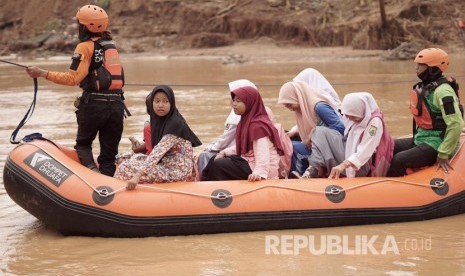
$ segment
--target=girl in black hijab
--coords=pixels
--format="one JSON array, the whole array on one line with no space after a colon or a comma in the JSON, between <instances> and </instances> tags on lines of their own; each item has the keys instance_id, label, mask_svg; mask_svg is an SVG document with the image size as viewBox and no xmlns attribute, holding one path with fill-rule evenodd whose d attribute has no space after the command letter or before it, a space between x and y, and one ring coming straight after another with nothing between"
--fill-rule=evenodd
<instances>
[{"instance_id":1,"label":"girl in black hijab","mask_svg":"<svg viewBox=\"0 0 465 276\"><path fill-rule=\"evenodd\" d=\"M189 127L183 117L176 108L174 92L171 87L165 85L161 85L154 88L154 89L148 96L146 102L147 112L150 116L151 134L151 140L153 146L157 145L164 135L168 134L172 134L190 141L193 147L199 146L202 144L197 137ZM156 92L163 92L168 98L170 105L169 113L164 116L160 116L155 113L153 103Z\"/></svg>"},{"instance_id":2,"label":"girl in black hijab","mask_svg":"<svg viewBox=\"0 0 465 276\"><path fill-rule=\"evenodd\" d=\"M193 148L201 145L200 141L193 131L192 131L183 117L176 108L173 90L169 86L161 85L154 88L152 92L147 96L146 101L147 112L150 116L151 140L153 148L152 152L148 156L141 154L135 154L129 159L120 164L115 174L116 178L128 180L127 189L134 189L138 183L161 183L182 181L192 176L193 162Z\"/></svg>"}]
</instances>

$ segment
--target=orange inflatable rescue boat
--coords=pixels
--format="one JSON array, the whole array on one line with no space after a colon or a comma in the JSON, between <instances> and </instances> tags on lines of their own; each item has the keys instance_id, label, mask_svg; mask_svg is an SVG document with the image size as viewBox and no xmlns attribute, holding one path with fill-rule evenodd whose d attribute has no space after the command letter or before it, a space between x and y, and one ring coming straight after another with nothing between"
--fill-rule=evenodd
<instances>
[{"instance_id":1,"label":"orange inflatable rescue boat","mask_svg":"<svg viewBox=\"0 0 465 276\"><path fill-rule=\"evenodd\" d=\"M21 144L12 150L6 161L3 178L6 191L15 202L49 227L65 235L75 235L117 237L135 237L202 234L266 230L289 229L397 222L425 220L465 213L465 161L464 136L462 134L460 148L451 163L455 169L446 175L432 166L402 177L390 178L379 178L367 177L335 180L323 179L297 179L269 180L251 183L246 181L188 182L164 184L137 185L136 190L129 191L125 189L125 182L93 172L80 164L75 151L46 140L36 140Z\"/></svg>"}]
</instances>

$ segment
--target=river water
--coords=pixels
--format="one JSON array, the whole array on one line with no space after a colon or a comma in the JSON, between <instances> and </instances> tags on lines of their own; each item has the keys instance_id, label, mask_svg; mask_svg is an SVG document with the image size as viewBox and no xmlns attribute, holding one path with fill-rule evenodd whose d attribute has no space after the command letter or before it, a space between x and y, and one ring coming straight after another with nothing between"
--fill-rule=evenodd
<instances>
[{"instance_id":1,"label":"river water","mask_svg":"<svg viewBox=\"0 0 465 276\"><path fill-rule=\"evenodd\" d=\"M140 275L159 274L180 275L282 274L351 275L414 275L465 274L465 215L419 222L343 227L207 235L129 239L78 237L66 237L49 230L40 222L13 202L6 193L4 186L0 186L0 274L5 275ZM411 119L408 109L408 93L416 79L412 61L381 61L377 58L349 59L328 62L318 61L310 63L253 63L238 65L223 65L220 59L208 58L124 57L127 105L133 114L126 122L120 151L130 150L129 136L141 138L143 124L146 119L144 101L147 94L155 84L172 84L175 91L177 107L205 145L221 134L224 121L230 109L227 82L246 77L257 84L266 104L272 109L278 121L288 128L294 124L293 113L276 104L280 86L306 67L314 67L324 74L342 97L350 91L368 91L373 93L386 117L387 124L392 135L397 136L409 134L411 130ZM39 79L39 90L36 109L32 117L19 133L18 138L33 132L40 132L46 137L62 144L73 146L76 129L73 101L80 91L75 87L63 87ZM0 64L0 131L3 141L0 145L0 169L3 175L5 159L14 146L9 143L9 137L29 107L33 94L32 81L21 68ZM29 62L47 69L63 71L68 67L68 57ZM465 83L464 56L452 57L451 74L457 76L460 83ZM282 246L270 250L270 240L279 240ZM363 240L370 241L371 246L363 248Z\"/></svg>"}]
</instances>

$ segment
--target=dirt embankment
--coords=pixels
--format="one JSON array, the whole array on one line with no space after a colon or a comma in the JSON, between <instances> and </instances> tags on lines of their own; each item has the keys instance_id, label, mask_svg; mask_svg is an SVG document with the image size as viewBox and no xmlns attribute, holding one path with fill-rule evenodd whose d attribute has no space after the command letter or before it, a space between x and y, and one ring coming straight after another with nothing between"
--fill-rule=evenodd
<instances>
[{"instance_id":1,"label":"dirt embankment","mask_svg":"<svg viewBox=\"0 0 465 276\"><path fill-rule=\"evenodd\" d=\"M110 30L117 40L120 50L127 53L153 52L165 49L183 49L208 48L233 45L245 41L264 41L278 47L296 46L313 47L332 47L349 46L355 49L382 50L393 49L405 42L414 42L419 47L439 45L450 51L462 50L465 43L465 29L459 27L458 21L465 18L465 1L437 0L433 1L415 0L385 0L386 21L383 27L380 12L380 0L266 0L261 1L243 0L153 0L149 1L143 0L113 1L109 0L86 1L78 0L0 1L0 55L19 54L35 56L45 56L71 52L77 43L76 32L73 28L73 19L78 7L90 3L99 5L106 9L110 17Z\"/></svg>"}]
</instances>

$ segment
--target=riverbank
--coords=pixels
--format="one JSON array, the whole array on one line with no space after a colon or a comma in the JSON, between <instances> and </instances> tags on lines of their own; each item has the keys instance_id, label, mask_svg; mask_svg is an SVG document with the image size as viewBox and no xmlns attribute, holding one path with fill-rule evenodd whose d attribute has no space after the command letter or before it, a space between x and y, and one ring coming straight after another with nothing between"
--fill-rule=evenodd
<instances>
[{"instance_id":1,"label":"riverbank","mask_svg":"<svg viewBox=\"0 0 465 276\"><path fill-rule=\"evenodd\" d=\"M234 64L253 63L257 64L280 63L303 63L307 62L366 59L390 59L389 55L395 55L394 51L384 50L374 50L354 49L350 46L342 47L309 47L301 46L277 45L268 39L263 38L256 40L249 40L239 42L233 45L220 47L208 48L191 48L187 49L169 48L159 49L145 52L131 53L121 53L122 59L134 59L145 60L149 59L160 60L170 59L197 60L221 60L225 64ZM60 53L54 56L38 57L23 51L21 54L12 54L0 56L0 59L14 61L45 61L49 62L60 61L68 61L71 56ZM450 55L464 55L463 49L451 47L443 47ZM422 49L415 49L409 48L408 56L401 59L413 60L415 53Z\"/></svg>"},{"instance_id":2,"label":"riverbank","mask_svg":"<svg viewBox=\"0 0 465 276\"><path fill-rule=\"evenodd\" d=\"M465 10L464 1L451 2L446 0L426 1L408 0L404 1L392 0L384 0L385 19L380 18L380 6L378 1L317 0L313 1L301 0L232 1L228 0L202 1L186 0L152 1L132 0L123 2L99 0L93 2L106 10L110 19L109 30L117 42L121 53L147 53L162 51L166 49L196 49L209 51L215 47L241 47L242 42L262 42L268 46L285 47L351 47L355 49L382 50L395 49L405 42L416 43L422 48L442 45L446 51L452 52L453 48L464 48L465 28L461 11ZM59 1L53 0L36 1L18 0L1 2L0 10L7 11L0 18L0 55L25 54L34 57L44 57L71 53L78 42L75 16L77 8L87 3L80 0Z\"/></svg>"},{"instance_id":3,"label":"riverbank","mask_svg":"<svg viewBox=\"0 0 465 276\"><path fill-rule=\"evenodd\" d=\"M385 51L379 50L357 50L350 47L318 47L288 46L282 47L267 42L265 38L258 41L249 41L237 43L236 45L213 48L193 49L164 49L159 51L134 54L125 54L129 56L155 56L160 55L169 58L183 58L206 59L219 58L223 59L224 63L241 63L250 62L254 63L305 62L330 60L339 59L379 58L380 58Z\"/></svg>"}]
</instances>

